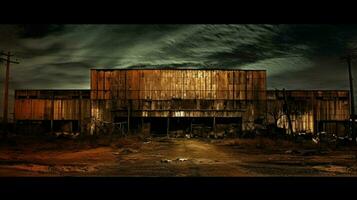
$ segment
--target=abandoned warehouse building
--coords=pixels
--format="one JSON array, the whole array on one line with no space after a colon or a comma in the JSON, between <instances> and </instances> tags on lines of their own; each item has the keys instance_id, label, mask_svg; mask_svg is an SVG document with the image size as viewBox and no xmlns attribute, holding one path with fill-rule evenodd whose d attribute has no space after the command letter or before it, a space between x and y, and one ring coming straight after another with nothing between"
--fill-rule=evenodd
<instances>
[{"instance_id":1,"label":"abandoned warehouse building","mask_svg":"<svg viewBox=\"0 0 357 200\"><path fill-rule=\"evenodd\" d=\"M27 134L50 132L54 131L79 132L86 129L85 127L90 121L90 90L15 90L15 98L14 107L16 132Z\"/></svg>"},{"instance_id":2,"label":"abandoned warehouse building","mask_svg":"<svg viewBox=\"0 0 357 200\"><path fill-rule=\"evenodd\" d=\"M287 132L291 132L288 122L287 115L287 111L288 109L293 133L311 133L324 132L341 136L346 136L349 132L349 126L350 124L348 120L350 116L349 95L349 90L289 90L285 91L269 90L267 92L267 104L268 122L286 130Z\"/></svg>"},{"instance_id":3,"label":"abandoned warehouse building","mask_svg":"<svg viewBox=\"0 0 357 200\"><path fill-rule=\"evenodd\" d=\"M120 133L170 134L182 134L191 133L196 135L205 136L210 133L224 132L234 136L239 133L253 131L262 124L275 124L289 132L286 110L290 112L292 127L293 132L307 132L316 133L317 131L336 132L344 133L348 131L349 107L349 92L344 90L293 90L279 91L267 90L266 70L210 69L91 69L90 90L15 90L14 118L17 132L39 132L68 131L95 134Z\"/></svg>"}]
</instances>

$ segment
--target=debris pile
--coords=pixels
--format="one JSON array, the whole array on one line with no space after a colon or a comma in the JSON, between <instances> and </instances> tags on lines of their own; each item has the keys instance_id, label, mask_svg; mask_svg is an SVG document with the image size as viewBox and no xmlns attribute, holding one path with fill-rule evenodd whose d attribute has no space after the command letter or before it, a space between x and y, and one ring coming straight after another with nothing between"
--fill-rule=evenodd
<instances>
[{"instance_id":1,"label":"debris pile","mask_svg":"<svg viewBox=\"0 0 357 200\"><path fill-rule=\"evenodd\" d=\"M77 138L80 134L79 132L68 132L62 131L64 132L55 132L54 135L58 138L64 138L73 139Z\"/></svg>"},{"instance_id":2,"label":"debris pile","mask_svg":"<svg viewBox=\"0 0 357 200\"><path fill-rule=\"evenodd\" d=\"M163 159L162 158L161 163L170 163L174 161L179 162L183 162L188 161L188 158L181 158L179 157L174 160L170 159Z\"/></svg>"},{"instance_id":3,"label":"debris pile","mask_svg":"<svg viewBox=\"0 0 357 200\"><path fill-rule=\"evenodd\" d=\"M125 154L136 153L139 151L128 148L125 148L121 150L121 153Z\"/></svg>"},{"instance_id":4,"label":"debris pile","mask_svg":"<svg viewBox=\"0 0 357 200\"><path fill-rule=\"evenodd\" d=\"M169 159L168 159L162 159L161 162L164 163L169 163L173 161Z\"/></svg>"},{"instance_id":5,"label":"debris pile","mask_svg":"<svg viewBox=\"0 0 357 200\"><path fill-rule=\"evenodd\" d=\"M186 158L177 158L176 160L180 162L183 162L189 160Z\"/></svg>"},{"instance_id":6,"label":"debris pile","mask_svg":"<svg viewBox=\"0 0 357 200\"><path fill-rule=\"evenodd\" d=\"M348 136L343 136L345 137L338 136L335 134L328 134L325 132L318 132L313 138L312 136L312 141L316 144L325 144L342 145L347 145L351 143L352 142L352 138Z\"/></svg>"}]
</instances>

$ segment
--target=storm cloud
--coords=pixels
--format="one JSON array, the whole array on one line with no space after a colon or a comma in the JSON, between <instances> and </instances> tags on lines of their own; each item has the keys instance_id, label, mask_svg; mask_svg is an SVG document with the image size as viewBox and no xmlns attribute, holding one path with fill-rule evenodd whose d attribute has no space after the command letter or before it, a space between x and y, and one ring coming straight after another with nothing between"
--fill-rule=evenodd
<instances>
[{"instance_id":1,"label":"storm cloud","mask_svg":"<svg viewBox=\"0 0 357 200\"><path fill-rule=\"evenodd\" d=\"M347 66L340 58L349 49L357 47L357 26L353 25L262 25L254 25L0 25L0 50L13 52L21 64L11 65L10 101L13 97L13 89L17 88L48 89L52 88L63 89L77 88L82 89L89 88L89 68L101 68L162 67L225 68L248 69L266 69L268 76L268 88L305 89L348 89ZM1 95L3 92L4 63L0 63L1 81ZM4 100L1 96L1 105Z\"/></svg>"}]
</instances>

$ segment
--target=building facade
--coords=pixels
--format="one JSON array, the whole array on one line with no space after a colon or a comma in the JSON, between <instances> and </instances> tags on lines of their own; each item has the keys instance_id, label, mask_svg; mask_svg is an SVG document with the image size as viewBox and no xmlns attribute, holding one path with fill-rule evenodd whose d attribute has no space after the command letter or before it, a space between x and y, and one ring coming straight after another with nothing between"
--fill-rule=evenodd
<instances>
[{"instance_id":1,"label":"building facade","mask_svg":"<svg viewBox=\"0 0 357 200\"><path fill-rule=\"evenodd\" d=\"M267 106L268 122L276 124L279 128L284 128L290 133L288 119L286 114L288 109L291 120L293 132L301 132L314 133L322 131L344 135L348 133L349 125L348 121L350 113L349 95L349 91L345 90L289 90L285 91L267 90ZM284 104L286 105L284 111Z\"/></svg>"},{"instance_id":2,"label":"building facade","mask_svg":"<svg viewBox=\"0 0 357 200\"><path fill-rule=\"evenodd\" d=\"M145 127L150 127L150 132L165 133L172 130L179 129L186 130L191 128L193 124L201 124L205 127L209 127L214 130L224 124L237 124L239 129L243 130L254 129L254 120L264 117L266 113L266 72L262 70L219 70L179 69L143 69L103 70L93 69L91 72L91 107L92 118L97 122L127 122L130 130L139 130Z\"/></svg>"},{"instance_id":3,"label":"building facade","mask_svg":"<svg viewBox=\"0 0 357 200\"><path fill-rule=\"evenodd\" d=\"M94 134L110 133L118 131L123 132L144 132L160 134L167 134L173 131L193 132L196 126L201 130L214 132L225 131L230 128L234 128L236 132L252 131L262 124L274 124L289 131L288 118L286 114L288 109L293 132L313 132L324 131L334 133L344 133L348 132L349 106L349 92L344 90L295 90L279 91L267 90L266 70L207 69L91 69L90 90L15 90L15 96L14 117L18 132L30 133L35 132L50 132L59 131L78 132Z\"/></svg>"}]
</instances>

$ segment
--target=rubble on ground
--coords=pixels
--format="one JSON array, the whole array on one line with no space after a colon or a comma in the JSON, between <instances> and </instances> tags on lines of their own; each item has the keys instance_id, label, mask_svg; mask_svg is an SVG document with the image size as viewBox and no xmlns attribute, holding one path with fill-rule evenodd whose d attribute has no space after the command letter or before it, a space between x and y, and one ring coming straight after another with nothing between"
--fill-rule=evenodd
<instances>
[{"instance_id":1,"label":"rubble on ground","mask_svg":"<svg viewBox=\"0 0 357 200\"><path fill-rule=\"evenodd\" d=\"M325 150L315 149L300 150L292 149L290 150L285 151L285 155L286 154L301 155L304 156L319 155L323 155L328 153L329 152Z\"/></svg>"},{"instance_id":2,"label":"rubble on ground","mask_svg":"<svg viewBox=\"0 0 357 200\"><path fill-rule=\"evenodd\" d=\"M189 160L186 158L178 158L175 160L182 162Z\"/></svg>"},{"instance_id":3,"label":"rubble on ground","mask_svg":"<svg viewBox=\"0 0 357 200\"><path fill-rule=\"evenodd\" d=\"M135 150L129 148L125 148L121 150L121 153L128 154L132 153L136 153L139 151Z\"/></svg>"},{"instance_id":4,"label":"rubble on ground","mask_svg":"<svg viewBox=\"0 0 357 200\"><path fill-rule=\"evenodd\" d=\"M68 132L62 131L64 132L55 132L54 135L58 138L69 138L73 139L77 138L80 134L79 132Z\"/></svg>"}]
</instances>

